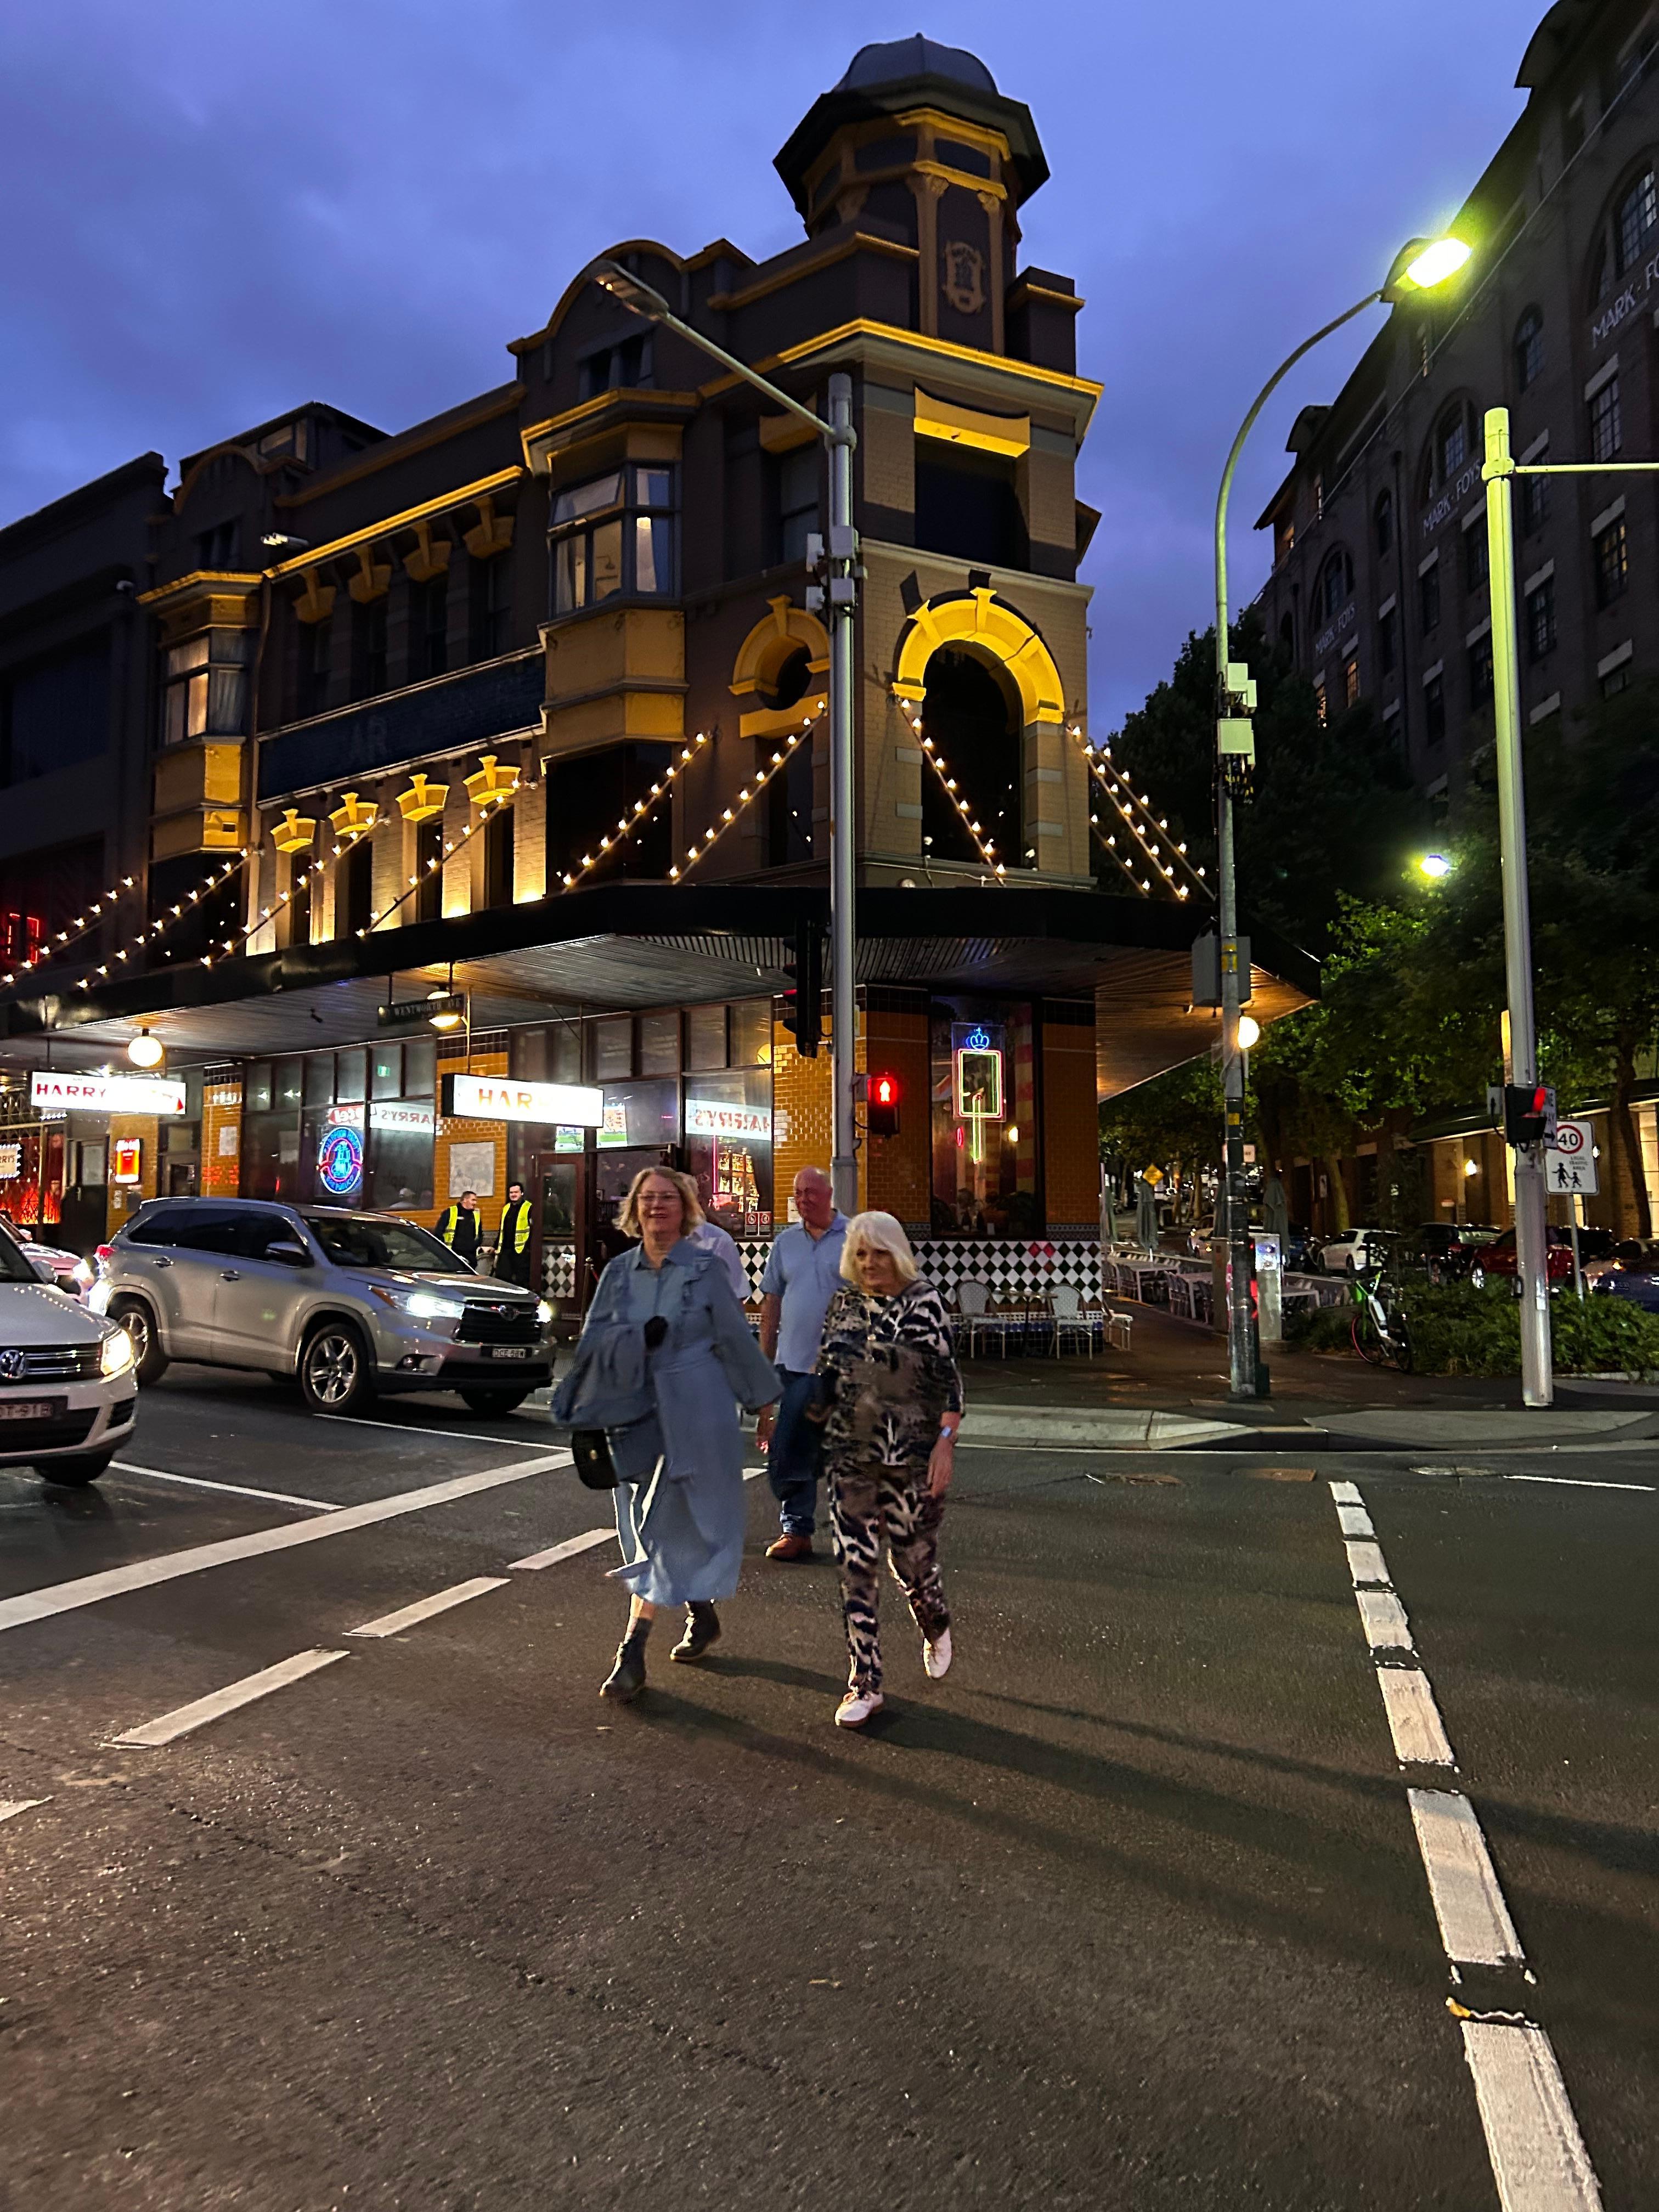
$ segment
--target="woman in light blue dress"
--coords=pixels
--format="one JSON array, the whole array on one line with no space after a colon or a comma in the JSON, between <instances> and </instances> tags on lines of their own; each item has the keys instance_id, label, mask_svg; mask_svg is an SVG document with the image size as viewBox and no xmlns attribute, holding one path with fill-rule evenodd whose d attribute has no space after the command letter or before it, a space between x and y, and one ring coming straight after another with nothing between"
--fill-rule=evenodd
<instances>
[{"instance_id":1,"label":"woman in light blue dress","mask_svg":"<svg viewBox=\"0 0 1659 2212\"><path fill-rule=\"evenodd\" d=\"M675 1170L653 1167L636 1176L618 1216L618 1226L640 1243L605 1267L586 1318L574 1365L555 1397L555 1419L574 1429L605 1427L619 1481L614 1495L623 1565L613 1572L631 1589L629 1626L602 1696L628 1703L645 1683L645 1647L658 1608L684 1605L685 1631L670 1656L683 1662L701 1659L721 1632L715 1606L737 1589L746 1517L738 1407L757 1410L781 1395L776 1370L761 1352L718 1256L699 1249L690 1235L704 1218L694 1182Z\"/></svg>"}]
</instances>

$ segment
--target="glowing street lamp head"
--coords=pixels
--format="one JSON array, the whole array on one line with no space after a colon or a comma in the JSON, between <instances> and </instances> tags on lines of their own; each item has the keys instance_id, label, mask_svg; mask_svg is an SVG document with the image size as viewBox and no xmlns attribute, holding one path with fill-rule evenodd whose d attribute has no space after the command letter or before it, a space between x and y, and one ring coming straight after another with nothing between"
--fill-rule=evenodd
<instances>
[{"instance_id":1,"label":"glowing street lamp head","mask_svg":"<svg viewBox=\"0 0 1659 2212\"><path fill-rule=\"evenodd\" d=\"M1432 240L1417 239L1409 241L1395 257L1382 289L1382 299L1392 302L1413 293L1435 289L1462 268L1472 257L1473 249L1462 240L1449 235Z\"/></svg>"},{"instance_id":2,"label":"glowing street lamp head","mask_svg":"<svg viewBox=\"0 0 1659 2212\"><path fill-rule=\"evenodd\" d=\"M1421 857L1417 863L1419 872L1428 880L1438 882L1448 877L1452 872L1452 861L1447 855L1438 853L1430 853Z\"/></svg>"},{"instance_id":3,"label":"glowing street lamp head","mask_svg":"<svg viewBox=\"0 0 1659 2212\"><path fill-rule=\"evenodd\" d=\"M1249 1014L1240 1014L1237 1030L1238 1045L1241 1050L1247 1051L1253 1049L1259 1042L1261 1034L1259 1023Z\"/></svg>"},{"instance_id":4,"label":"glowing street lamp head","mask_svg":"<svg viewBox=\"0 0 1659 2212\"><path fill-rule=\"evenodd\" d=\"M160 1066L165 1059L165 1048L161 1040L147 1030L141 1030L130 1042L126 1048L127 1056L131 1065L144 1069L151 1069Z\"/></svg>"}]
</instances>

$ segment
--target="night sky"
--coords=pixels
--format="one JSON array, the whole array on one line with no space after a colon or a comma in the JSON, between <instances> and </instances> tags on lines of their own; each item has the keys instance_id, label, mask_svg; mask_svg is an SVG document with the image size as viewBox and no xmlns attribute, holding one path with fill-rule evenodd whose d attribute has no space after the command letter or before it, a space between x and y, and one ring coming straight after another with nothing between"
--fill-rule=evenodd
<instances>
[{"instance_id":1,"label":"night sky","mask_svg":"<svg viewBox=\"0 0 1659 2212\"><path fill-rule=\"evenodd\" d=\"M1089 305L1079 319L1079 368L1107 386L1079 466L1079 495L1104 514L1085 573L1094 587L1091 722L1103 732L1165 672L1186 632L1207 622L1213 489L1231 437L1262 378L1308 332L1378 282L1397 244L1448 221L1522 106L1512 80L1543 0L1395 0L1354 8L1309 0L1097 5L967 0L948 15L741 4L567 9L554 0L255 0L254 6L15 0L0 37L0 160L6 242L0 260L0 520L10 520L149 448L178 458L309 399L324 399L392 431L511 376L504 341L540 327L575 269L616 240L653 235L686 254L722 234L759 259L803 235L771 157L860 43L923 31L980 54L1005 92L1032 107L1053 174L1024 215L1025 258L1074 276ZM1329 397L1378 324L1380 310L1330 343L1279 394L1249 448L1234 505L1236 598L1258 586L1265 550L1249 528L1285 466L1282 441L1299 405Z\"/></svg>"}]
</instances>

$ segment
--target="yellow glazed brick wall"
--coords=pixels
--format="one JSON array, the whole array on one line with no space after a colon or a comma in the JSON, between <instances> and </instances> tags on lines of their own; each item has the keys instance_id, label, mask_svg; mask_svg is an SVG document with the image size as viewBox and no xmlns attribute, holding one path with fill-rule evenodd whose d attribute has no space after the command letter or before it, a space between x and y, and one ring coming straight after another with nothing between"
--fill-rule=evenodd
<instances>
[{"instance_id":1,"label":"yellow glazed brick wall","mask_svg":"<svg viewBox=\"0 0 1659 2212\"><path fill-rule=\"evenodd\" d=\"M872 1074L885 1073L896 1076L900 1085L900 1128L896 1137L868 1139L861 1158L866 1163L863 1181L868 1206L890 1212L915 1233L929 1234L932 1222L929 1039L927 1018L924 1013L893 1012L878 1008L865 1014L863 1064Z\"/></svg>"},{"instance_id":2,"label":"yellow glazed brick wall","mask_svg":"<svg viewBox=\"0 0 1659 2212\"><path fill-rule=\"evenodd\" d=\"M448 1185L449 1152L453 1144L493 1142L495 1153L493 1195L479 1194L479 1214L484 1237L493 1240L505 1201L507 1167L507 1124L501 1121L440 1116L434 1139L434 1207L426 1210L408 1209L409 1218L431 1228L451 1201ZM506 1053L475 1053L469 1062L463 1054L439 1060L439 1075L467 1071L478 1075L505 1076L510 1071Z\"/></svg>"},{"instance_id":3,"label":"yellow glazed brick wall","mask_svg":"<svg viewBox=\"0 0 1659 2212\"><path fill-rule=\"evenodd\" d=\"M789 1197L794 1177L803 1167L818 1166L828 1171L832 1156L832 1105L831 1065L828 1023L817 1056L805 1060L797 1054L791 1031L781 1022L775 1021L773 1051L774 1146L774 1226L780 1230L787 1224Z\"/></svg>"},{"instance_id":4,"label":"yellow glazed brick wall","mask_svg":"<svg viewBox=\"0 0 1659 2212\"><path fill-rule=\"evenodd\" d=\"M233 1197L240 1194L240 1131L244 1093L240 1081L204 1085L201 1134L199 1187L203 1196Z\"/></svg>"}]
</instances>

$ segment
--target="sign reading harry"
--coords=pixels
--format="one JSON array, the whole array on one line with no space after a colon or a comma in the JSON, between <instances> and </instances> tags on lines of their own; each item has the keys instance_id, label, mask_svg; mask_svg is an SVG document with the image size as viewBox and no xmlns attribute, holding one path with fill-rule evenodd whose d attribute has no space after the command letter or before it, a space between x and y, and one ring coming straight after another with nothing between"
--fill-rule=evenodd
<instances>
[{"instance_id":1,"label":"sign reading harry","mask_svg":"<svg viewBox=\"0 0 1659 2212\"><path fill-rule=\"evenodd\" d=\"M447 1118L464 1118L599 1127L603 1116L601 1092L596 1088L454 1073L441 1078L440 1114Z\"/></svg>"},{"instance_id":2,"label":"sign reading harry","mask_svg":"<svg viewBox=\"0 0 1659 2212\"><path fill-rule=\"evenodd\" d=\"M982 252L965 241L951 240L942 246L942 289L946 301L957 313L969 316L979 312L984 302L983 277L985 263Z\"/></svg>"}]
</instances>

